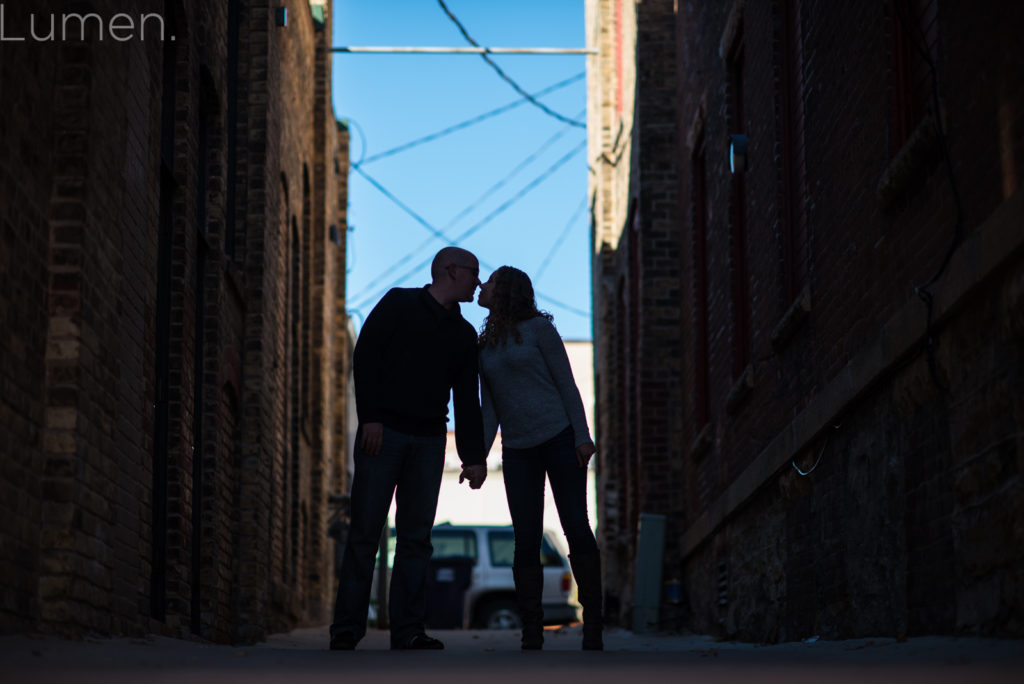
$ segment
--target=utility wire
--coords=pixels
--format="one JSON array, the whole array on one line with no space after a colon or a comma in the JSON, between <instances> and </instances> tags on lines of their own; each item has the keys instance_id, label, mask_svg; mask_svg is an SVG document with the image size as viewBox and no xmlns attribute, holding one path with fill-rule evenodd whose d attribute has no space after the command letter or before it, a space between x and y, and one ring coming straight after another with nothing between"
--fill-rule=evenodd
<instances>
[{"instance_id":1,"label":"utility wire","mask_svg":"<svg viewBox=\"0 0 1024 684\"><path fill-rule=\"evenodd\" d=\"M487 225L494 219L535 188L575 156L585 149L587 142L584 140L523 187L518 192L495 209L478 222L460 234L452 240L451 244L456 245ZM387 286L369 295L357 296L354 306L358 308L364 305L369 301L376 299L389 289L403 282L432 261L433 255L417 264ZM481 264L490 269L494 267L480 259Z\"/></svg>"},{"instance_id":2,"label":"utility wire","mask_svg":"<svg viewBox=\"0 0 1024 684\"><path fill-rule=\"evenodd\" d=\"M373 162L437 139L515 108L527 102L525 97L520 99L434 133L384 151L370 156L356 163L356 165ZM531 97L540 97L565 87L585 77L585 71L535 93Z\"/></svg>"},{"instance_id":3,"label":"utility wire","mask_svg":"<svg viewBox=\"0 0 1024 684\"><path fill-rule=\"evenodd\" d=\"M523 170L535 161L550 147L570 131L572 127L566 127L553 135L532 153L515 167L503 178L494 184L483 193L472 203L460 212L446 225L445 230L453 225L469 214L478 207L488 198L507 184Z\"/></svg>"},{"instance_id":4,"label":"utility wire","mask_svg":"<svg viewBox=\"0 0 1024 684\"><path fill-rule=\"evenodd\" d=\"M382 185L358 166L354 166L351 168L362 176L389 199L409 215L418 223L430 232L437 238L443 240L447 239L443 233L434 227Z\"/></svg>"},{"instance_id":5,"label":"utility wire","mask_svg":"<svg viewBox=\"0 0 1024 684\"><path fill-rule=\"evenodd\" d=\"M537 298L551 303L571 313L587 318L591 317L591 312L580 309L565 303L539 292L535 292Z\"/></svg>"},{"instance_id":6,"label":"utility wire","mask_svg":"<svg viewBox=\"0 0 1024 684\"><path fill-rule=\"evenodd\" d=\"M587 198L585 195L580 204L564 228L562 232L538 269L534 276L534 282L539 283L542 276L554 255L558 250L566 238L572 226L583 211L587 208L588 204ZM547 301L571 313L587 318L591 317L591 312L582 310L550 297L536 290L536 296L540 299Z\"/></svg>"},{"instance_id":7,"label":"utility wire","mask_svg":"<svg viewBox=\"0 0 1024 684\"><path fill-rule=\"evenodd\" d=\"M515 91L534 105L552 117L574 126L586 128L585 122L568 118L549 108L537 100L528 93L504 72L490 57L486 50L481 55L482 59L490 65L502 79L506 81ZM465 28L449 9L443 0L438 0L441 7L450 19L457 27L467 41L475 47L481 47L468 33Z\"/></svg>"},{"instance_id":8,"label":"utility wire","mask_svg":"<svg viewBox=\"0 0 1024 684\"><path fill-rule=\"evenodd\" d=\"M570 305L539 292L535 292L535 296L539 299L549 302L568 312L587 318L591 317L591 312ZM347 308L348 312L354 313L360 321L360 327L365 316L362 311L362 307L364 307L370 302L366 302L358 307L352 306Z\"/></svg>"},{"instance_id":9,"label":"utility wire","mask_svg":"<svg viewBox=\"0 0 1024 684\"><path fill-rule=\"evenodd\" d=\"M359 160L352 164L356 165L363 163L367 148L367 140L364 132L358 122L350 118L344 120L346 124L354 127L359 134L361 141L361 148Z\"/></svg>"},{"instance_id":10,"label":"utility wire","mask_svg":"<svg viewBox=\"0 0 1024 684\"><path fill-rule=\"evenodd\" d=\"M576 147L557 161L551 166L525 186L511 198L498 207L480 221L456 237L450 244L456 245L491 222L495 218L536 187L573 157L585 148L587 141L583 141ZM420 262L386 287L369 296L356 297L358 306L366 305L367 301L376 299L389 289L403 282L431 262L433 257L431 256ZM493 266L484 261L480 260L480 264L493 271Z\"/></svg>"},{"instance_id":11,"label":"utility wire","mask_svg":"<svg viewBox=\"0 0 1024 684\"><path fill-rule=\"evenodd\" d=\"M485 191L473 202L461 211L454 217L439 231L414 214L418 222L425 226L432 235L364 286L362 292L365 292L389 276L395 271L416 256L436 238L447 241L447 237L438 233L444 233L464 217L473 211L498 190L503 187L522 170L534 161L553 144L567 133L572 127L566 127L546 141L537 149L515 167L504 177ZM385 191L378 182L374 185L387 196L393 198L392 194ZM396 199L392 199L400 206L409 211L404 205ZM359 173L368 178L364 171Z\"/></svg>"},{"instance_id":12,"label":"utility wire","mask_svg":"<svg viewBox=\"0 0 1024 684\"><path fill-rule=\"evenodd\" d=\"M572 215L559 236L535 273L533 279L535 283L539 283L542 277L553 257L557 252L563 243L578 218L587 207L587 198L585 194L579 205Z\"/></svg>"}]
</instances>

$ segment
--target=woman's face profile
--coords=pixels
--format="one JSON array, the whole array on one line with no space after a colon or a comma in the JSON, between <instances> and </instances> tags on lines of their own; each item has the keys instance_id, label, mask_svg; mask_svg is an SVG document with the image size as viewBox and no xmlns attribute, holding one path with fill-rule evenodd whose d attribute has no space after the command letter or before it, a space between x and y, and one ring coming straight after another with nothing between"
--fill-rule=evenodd
<instances>
[{"instance_id":1,"label":"woman's face profile","mask_svg":"<svg viewBox=\"0 0 1024 684\"><path fill-rule=\"evenodd\" d=\"M492 273L486 282L481 285L477 301L478 305L485 308L490 308L492 299L492 292L494 287L495 275Z\"/></svg>"}]
</instances>

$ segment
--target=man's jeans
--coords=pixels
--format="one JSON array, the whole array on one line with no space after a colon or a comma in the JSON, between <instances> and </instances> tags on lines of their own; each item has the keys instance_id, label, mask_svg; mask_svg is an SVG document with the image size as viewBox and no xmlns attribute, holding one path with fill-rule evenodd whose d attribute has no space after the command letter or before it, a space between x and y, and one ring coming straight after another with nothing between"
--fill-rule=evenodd
<instances>
[{"instance_id":1,"label":"man's jeans","mask_svg":"<svg viewBox=\"0 0 1024 684\"><path fill-rule=\"evenodd\" d=\"M502 466L505 486L515 538L514 566L523 568L537 565L539 561L543 528L545 473L550 481L557 510L569 546L570 554L598 553L596 541L588 520L586 493L586 481L587 469L579 466L576 458L573 432L570 426L546 442L530 448L503 448Z\"/></svg>"},{"instance_id":2,"label":"man's jeans","mask_svg":"<svg viewBox=\"0 0 1024 684\"><path fill-rule=\"evenodd\" d=\"M385 428L381 453L376 456L367 455L356 443L355 469L351 498L351 525L342 563L333 621L330 630L331 637L346 633L357 643L365 634L375 556L393 496L397 497L395 526L397 541L390 587L389 612L392 643L403 643L414 634L423 632L426 609L425 586L432 550L430 540L443 470L446 436L414 436Z\"/></svg>"}]
</instances>

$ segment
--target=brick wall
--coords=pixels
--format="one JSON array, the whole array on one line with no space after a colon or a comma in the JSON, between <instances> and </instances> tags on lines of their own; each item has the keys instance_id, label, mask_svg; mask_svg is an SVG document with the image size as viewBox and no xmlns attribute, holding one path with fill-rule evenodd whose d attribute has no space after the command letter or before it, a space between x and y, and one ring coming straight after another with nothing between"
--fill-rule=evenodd
<instances>
[{"instance_id":1,"label":"brick wall","mask_svg":"<svg viewBox=\"0 0 1024 684\"><path fill-rule=\"evenodd\" d=\"M0 172L0 210L2 233L0 256L0 315L5 330L19 330L19 334L3 334L0 341L0 442L4 445L0 468L0 501L3 508L3 553L0 559L0 581L4 586L2 609L3 621L13 629L29 629L40 619L39 578L42 568L40 529L44 506L49 513L62 514L68 507L48 502L54 489L49 480L44 484L41 471L45 459L42 434L48 414L53 427L73 427L78 419L74 411L48 411L46 389L40 380L46 376L50 242L49 203L55 187L48 153L58 119L64 120L52 106L53 88L37 88L36 82L56 83L59 64L57 51L49 51L44 58L25 43L5 45L0 75L6 106L0 108L0 150L4 151ZM67 191L74 191L74 183L67 182ZM22 65L32 65L24 72Z\"/></svg>"},{"instance_id":2,"label":"brick wall","mask_svg":"<svg viewBox=\"0 0 1024 684\"><path fill-rule=\"evenodd\" d=\"M638 3L637 7L637 120L636 135L639 173L634 189L637 214L634 265L639 271L636 302L642 315L636 317L637 364L631 377L637 404L635 449L639 457L638 494L643 504L636 507L638 512L661 514L668 516L667 535L680 534L675 514L681 502L678 492L681 472L674 464L681 462L682 446L673 437L679 428L680 416L675 412L682 399L682 388L677 380L681 372L678 351L681 342L678 258L682 237L678 227L678 148L675 99L673 1Z\"/></svg>"},{"instance_id":3,"label":"brick wall","mask_svg":"<svg viewBox=\"0 0 1024 684\"><path fill-rule=\"evenodd\" d=\"M588 85L588 154L594 172L589 180L591 208L594 292L595 438L599 448L595 466L598 506L598 529L610 619L617 617L622 591L629 588L632 531L636 523L628 507L630 483L626 463L630 452L626 427L630 405L617 399L625 397L628 360L624 353L623 341L627 335L622 304L626 293L621 264L625 256L616 249L625 230L630 210L631 159L635 111L632 88L624 87L635 79L633 54L636 42L636 15L633 3L620 0L589 0L585 4L587 45L599 49L599 54L587 57Z\"/></svg>"},{"instance_id":4,"label":"brick wall","mask_svg":"<svg viewBox=\"0 0 1024 684\"><path fill-rule=\"evenodd\" d=\"M308 2L290 2L288 27L276 27L270 3L149 2L144 9L162 16L175 41L99 39L3 43L0 82L5 101L0 139L0 224L3 228L1 311L6 331L0 373L3 384L3 486L10 511L2 520L0 630L66 633L192 633L216 641L251 641L302 622L322 619L333 596L329 571L333 550L326 541L327 493L346 489L345 473L335 472L335 453L343 445L345 392L334 371L347 360L347 337L333 334L344 321L345 179L348 135L334 123L330 102L329 25L316 26ZM7 12L7 34L29 32L25 10ZM123 8L96 1L80 9L107 20ZM36 3L32 12L45 18L65 10L58 3ZM342 245L328 240L332 223ZM294 245L293 218L301 229Z\"/></svg>"},{"instance_id":5,"label":"brick wall","mask_svg":"<svg viewBox=\"0 0 1024 684\"><path fill-rule=\"evenodd\" d=\"M636 534L640 513L670 514L678 507L679 445L672 435L678 421L673 409L681 399L677 350L680 345L678 264L678 179L673 56L675 51L672 2L635 3L614 1L588 3L588 37L603 52L590 62L590 153L597 171L591 178L595 256L595 354L599 459L599 531L604 554L609 617L629 621L636 552Z\"/></svg>"},{"instance_id":6,"label":"brick wall","mask_svg":"<svg viewBox=\"0 0 1024 684\"><path fill-rule=\"evenodd\" d=\"M639 260L612 251L595 269L595 299L606 295L599 285L616 279L627 286L618 314L597 319L597 339L625 346L618 359L641 358L636 375L599 396L611 405L634 406L641 438L631 442L626 423L604 422L611 443L636 444L621 479L644 478L644 466L670 454L658 471L670 494L623 488L610 504L620 510L666 511L671 517L665 572L684 578L684 604L665 608L663 615L681 615L690 629L752 640L942 633L1021 634L1020 553L1021 460L1020 345L1021 222L1022 96L1007 84L1021 75L1024 64L1010 46L1024 19L1018 7L983 14L954 3L939 3L926 31L935 36L940 96L956 200L932 117L922 121L904 146L891 154L889 38L898 29L883 2L847 8L820 1L736 1L729 3L677 3L675 58L657 57L666 36L644 32L644 12L656 13L656 3L637 3L637 138L628 197L637 198ZM700 301L694 249L695 156L703 139L706 156L706 211L708 421L702 424L697 394ZM728 60L743 45L742 131L749 137L744 232L737 215L737 181L730 176L726 151L736 90ZM737 372L735 355L737 235L745 238L749 285L750 361ZM675 163L646 150L666 148L659 117L644 117L646 101L677 105ZM808 262L806 288L796 290L789 279L794 215L806 222ZM676 226L674 238L643 212L666 194L670 176L676 181L676 213L653 211ZM914 290L939 271L953 242L959 209L963 236L929 291L933 297L930 335L926 335L927 308ZM675 97L664 97L658 67L644 68L644 56L672 62ZM598 377L615 377L613 354L596 360ZM624 193L626 188L597 179L597 193ZM786 83L795 73L799 100L786 100ZM791 189L792 168L803 168L802 186ZM601 30L611 30L613 15L606 7ZM627 593L625 574L609 582ZM639 321L639 336L629 335L630 321ZM635 282L641 296L629 297L628 283Z\"/></svg>"}]
</instances>

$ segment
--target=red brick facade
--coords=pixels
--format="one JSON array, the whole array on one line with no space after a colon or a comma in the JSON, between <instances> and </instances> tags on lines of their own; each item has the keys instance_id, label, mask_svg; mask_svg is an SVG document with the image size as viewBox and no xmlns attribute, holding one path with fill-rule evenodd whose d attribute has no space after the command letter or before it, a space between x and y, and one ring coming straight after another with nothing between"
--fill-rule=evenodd
<instances>
[{"instance_id":1,"label":"red brick facade","mask_svg":"<svg viewBox=\"0 0 1024 684\"><path fill-rule=\"evenodd\" d=\"M590 36L615 33L617 16L635 17L635 82L632 131L619 178L595 176L595 329L602 522L611 596L628 617L632 579L630 534L637 512L663 513L669 518L663 577L683 580L683 602L663 606L662 619L699 631L758 641L933 633L1022 635L1024 556L1021 533L1024 516L1024 364L1024 208L1019 187L1024 167L1024 61L1015 38L1024 27L1024 11L1012 4L983 12L966 4L933 0L840 4L802 0L632 3L588 2ZM613 111L614 64L593 62L590 122ZM731 175L727 147L732 134L747 135L747 171ZM613 137L591 138L591 159L609 155ZM936 126L929 59L936 67L941 130Z\"/></svg>"},{"instance_id":2,"label":"red brick facade","mask_svg":"<svg viewBox=\"0 0 1024 684\"><path fill-rule=\"evenodd\" d=\"M139 3L131 39L118 42L108 30L123 6L100 0L69 9L64 2L6 3L6 34L27 40L0 42L0 245L0 313L6 333L0 341L2 534L0 630L114 634L154 632L244 643L325 615L331 598L332 549L326 534L328 492L344 491L345 391L349 351L344 303L348 131L334 120L330 100L330 3L168 0ZM73 11L90 16L86 35L40 42L30 35L30 21L43 28ZM146 40L138 33L141 13L153 14ZM276 23L277 6L288 8L287 26Z\"/></svg>"}]
</instances>

